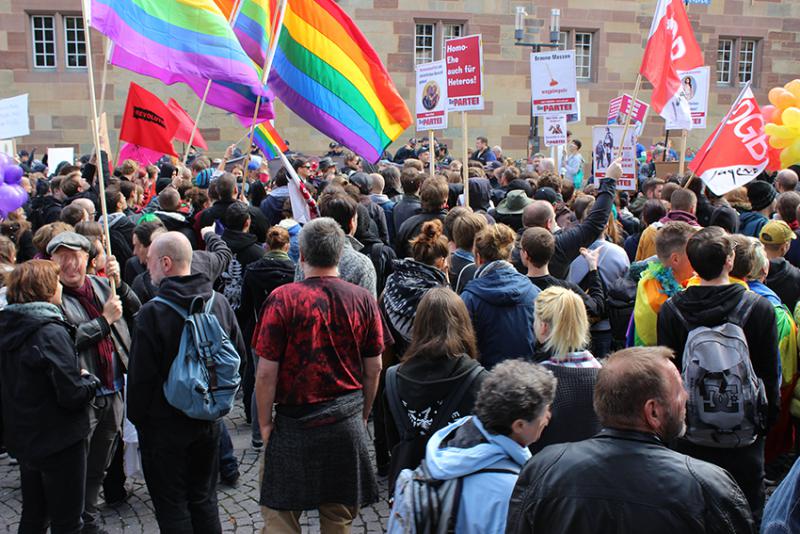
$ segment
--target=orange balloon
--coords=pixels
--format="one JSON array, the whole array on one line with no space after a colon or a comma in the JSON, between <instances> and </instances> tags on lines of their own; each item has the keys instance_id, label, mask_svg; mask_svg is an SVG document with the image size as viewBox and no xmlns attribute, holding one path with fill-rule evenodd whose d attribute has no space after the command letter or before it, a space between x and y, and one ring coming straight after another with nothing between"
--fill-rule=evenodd
<instances>
[{"instance_id":1,"label":"orange balloon","mask_svg":"<svg viewBox=\"0 0 800 534\"><path fill-rule=\"evenodd\" d=\"M770 90L768 94L769 102L773 105L777 107L778 105L778 97L786 91L783 87L775 87Z\"/></svg>"},{"instance_id":2,"label":"orange balloon","mask_svg":"<svg viewBox=\"0 0 800 534\"><path fill-rule=\"evenodd\" d=\"M777 102L776 106L780 109L783 110L797 105L797 99L794 94L782 88L782 92L777 96Z\"/></svg>"},{"instance_id":3,"label":"orange balloon","mask_svg":"<svg viewBox=\"0 0 800 534\"><path fill-rule=\"evenodd\" d=\"M800 79L796 79L789 82L784 86L785 90L786 90L793 94L796 98L800 99Z\"/></svg>"}]
</instances>

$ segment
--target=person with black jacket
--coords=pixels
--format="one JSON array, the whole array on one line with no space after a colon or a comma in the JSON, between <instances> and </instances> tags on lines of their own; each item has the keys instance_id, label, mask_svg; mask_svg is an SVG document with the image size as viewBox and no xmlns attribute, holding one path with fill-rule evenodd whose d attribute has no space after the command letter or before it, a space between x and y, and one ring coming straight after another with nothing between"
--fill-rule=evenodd
<instances>
[{"instance_id":1,"label":"person with black jacket","mask_svg":"<svg viewBox=\"0 0 800 534\"><path fill-rule=\"evenodd\" d=\"M195 226L198 228L204 228L211 225L214 225L216 221L222 222L229 206L238 200L236 198L237 193L236 178L230 173L225 173L216 180L216 188L219 199L211 206L201 212ZM255 235L258 243L264 243L266 238L266 232L270 225L261 209L251 206L247 207L251 217L251 224L249 232Z\"/></svg>"},{"instance_id":2,"label":"person with black jacket","mask_svg":"<svg viewBox=\"0 0 800 534\"><path fill-rule=\"evenodd\" d=\"M603 532L646 532L650 534L710 534L755 533L754 524L744 496L732 477L720 467L670 450L666 444L683 432L687 397L679 372L671 361L673 352L663 347L625 349L612 354L598 374L594 392L594 407L603 429L592 438L580 442L552 445L537 453L523 468L511 498L506 529L506 534L522 534L545 532L552 534L577 534Z\"/></svg>"},{"instance_id":3,"label":"person with black jacket","mask_svg":"<svg viewBox=\"0 0 800 534\"><path fill-rule=\"evenodd\" d=\"M419 194L422 182L426 176L414 168L404 168L401 174L400 180L403 193L402 197L396 203L392 214L395 233L399 230L404 222L411 217L419 213L422 209Z\"/></svg>"},{"instance_id":4,"label":"person with black jacket","mask_svg":"<svg viewBox=\"0 0 800 534\"><path fill-rule=\"evenodd\" d=\"M136 318L128 379L127 417L137 428L145 478L160 529L165 532L182 532L193 531L216 532L221 531L216 492L220 428L219 422L191 419L168 403L163 392L163 385L179 348L184 322L183 317L161 302L152 301L143 306ZM201 274L191 274L192 251L187 239L181 233L170 232L157 236L148 250L148 267L153 281L159 286L158 295L187 309L195 297L200 296L206 303L213 293L212 282ZM215 294L211 311L230 338L241 358L247 353L234 313L222 294Z\"/></svg>"},{"instance_id":5,"label":"person with black jacket","mask_svg":"<svg viewBox=\"0 0 800 534\"><path fill-rule=\"evenodd\" d=\"M119 189L111 187L105 191L109 230L111 252L120 264L122 268L122 276L124 281L127 277L126 272L130 258L133 257L132 244L133 231L136 226L129 216L125 214L127 203L123 195ZM101 215L98 222L103 223L103 218Z\"/></svg>"},{"instance_id":6,"label":"person with black jacket","mask_svg":"<svg viewBox=\"0 0 800 534\"><path fill-rule=\"evenodd\" d=\"M22 492L22 511L19 532L45 532L49 523L53 533L77 533L81 531L86 481L87 451L86 440L89 434L89 405L101 381L80 367L74 345L74 328L66 322L59 308L62 294L57 264L47 260L32 260L18 266L6 277L8 305L0 314L0 379L5 430L5 444L12 456L19 460Z\"/></svg>"},{"instance_id":7,"label":"person with black jacket","mask_svg":"<svg viewBox=\"0 0 800 534\"><path fill-rule=\"evenodd\" d=\"M241 202L235 202L228 207L224 219L225 229L221 236L233 253L233 257L226 270L221 276L218 288L226 297L234 310L238 309L241 301L242 285L245 271L249 264L261 258L265 253L263 248L256 241L256 235L249 233L252 220L250 216L248 206Z\"/></svg>"},{"instance_id":8,"label":"person with black jacket","mask_svg":"<svg viewBox=\"0 0 800 534\"><path fill-rule=\"evenodd\" d=\"M182 233L189 241L193 249L198 249L198 244L191 220L185 215L179 211L181 204L181 200L180 195L176 189L170 186L162 190L158 195L159 209L153 213L164 225L168 231L172 231Z\"/></svg>"},{"instance_id":9,"label":"person with black jacket","mask_svg":"<svg viewBox=\"0 0 800 534\"><path fill-rule=\"evenodd\" d=\"M708 227L697 232L687 242L686 251L690 264L701 280L700 285L689 287L671 297L662 307L658 315L657 330L657 344L671 348L676 354L675 364L679 370L683 368L684 351L690 329L701 326L712 327L723 325L730 322L741 301L747 297L745 288L730 281L728 276L733 267L735 253L733 240L719 227ZM749 356L756 377L762 380L767 399L767 427L776 422L780 407L780 359L778 346L776 318L772 304L765 298L748 292L754 300L742 326L749 350ZM739 484L747 498L755 518L760 517L764 502L764 437L760 434L752 445L734 448L721 448L701 446L682 439L677 442L676 449L692 456L715 464L727 470Z\"/></svg>"},{"instance_id":10,"label":"person with black jacket","mask_svg":"<svg viewBox=\"0 0 800 534\"><path fill-rule=\"evenodd\" d=\"M445 208L448 196L448 185L443 179L428 179L421 185L420 194L422 211L405 220L398 228L395 243L395 248L398 258L405 258L411 256L410 240L419 234L424 223L438 218L443 224L446 214Z\"/></svg>"},{"instance_id":11,"label":"person with black jacket","mask_svg":"<svg viewBox=\"0 0 800 534\"><path fill-rule=\"evenodd\" d=\"M387 382L393 382L390 390L388 385L383 400L383 413L392 414L386 425L387 444L392 453L389 471L389 487L393 488L395 479L403 468L416 468L424 457L427 440L433 433L454 421L470 414L482 382L488 374L477 360L475 335L465 304L453 291L445 287L436 287L427 291L417 307L411 342L401 363L387 370ZM439 414L445 404L452 406L449 414ZM460 392L459 398L452 398L468 380L467 389ZM414 435L405 436L407 429Z\"/></svg>"},{"instance_id":12,"label":"person with black jacket","mask_svg":"<svg viewBox=\"0 0 800 534\"><path fill-rule=\"evenodd\" d=\"M555 251L549 266L550 273L556 278L565 279L568 275L571 262L579 256L581 248L590 247L606 229L614 200L616 191L616 180L622 176L622 169L619 160L611 164L607 169L606 178L601 180L597 197L588 215L578 224L568 229L559 230L555 222L555 212L552 204L546 201L538 200L526 208L523 214L523 224L524 228L539 227L544 228L554 233L555 243ZM512 262L519 272L524 274L527 270L521 261L519 243L512 253Z\"/></svg>"}]
</instances>

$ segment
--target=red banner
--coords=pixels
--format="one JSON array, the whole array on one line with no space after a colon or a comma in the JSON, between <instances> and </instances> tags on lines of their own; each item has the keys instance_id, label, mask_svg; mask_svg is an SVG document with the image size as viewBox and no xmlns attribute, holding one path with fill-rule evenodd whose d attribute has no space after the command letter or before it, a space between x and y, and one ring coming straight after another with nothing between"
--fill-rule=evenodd
<instances>
[{"instance_id":1,"label":"red banner","mask_svg":"<svg viewBox=\"0 0 800 534\"><path fill-rule=\"evenodd\" d=\"M166 105L156 96L131 81L121 128L120 135L121 140L166 154L178 157L172 144L178 125L178 121Z\"/></svg>"},{"instance_id":2,"label":"red banner","mask_svg":"<svg viewBox=\"0 0 800 534\"><path fill-rule=\"evenodd\" d=\"M177 140L184 143L189 143L195 123L193 119L188 114L180 105L177 101L172 98L168 101L167 106L177 119L178 127L174 137ZM208 146L198 128L191 141L193 146L208 150Z\"/></svg>"}]
</instances>

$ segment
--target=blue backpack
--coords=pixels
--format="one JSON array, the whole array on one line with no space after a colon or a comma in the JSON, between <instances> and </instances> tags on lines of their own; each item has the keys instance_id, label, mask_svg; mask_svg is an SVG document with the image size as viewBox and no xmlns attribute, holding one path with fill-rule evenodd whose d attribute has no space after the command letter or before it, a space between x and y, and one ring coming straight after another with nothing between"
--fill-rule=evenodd
<instances>
[{"instance_id":1,"label":"blue backpack","mask_svg":"<svg viewBox=\"0 0 800 534\"><path fill-rule=\"evenodd\" d=\"M235 396L241 381L239 373L240 358L231 340L211 311L214 299L214 293L204 306L200 296L194 298L188 311L168 300L157 296L152 300L165 304L184 317L184 326L178 352L170 368L169 375L163 386L163 392L169 404L194 419L213 421L227 414L232 409Z\"/></svg>"}]
</instances>

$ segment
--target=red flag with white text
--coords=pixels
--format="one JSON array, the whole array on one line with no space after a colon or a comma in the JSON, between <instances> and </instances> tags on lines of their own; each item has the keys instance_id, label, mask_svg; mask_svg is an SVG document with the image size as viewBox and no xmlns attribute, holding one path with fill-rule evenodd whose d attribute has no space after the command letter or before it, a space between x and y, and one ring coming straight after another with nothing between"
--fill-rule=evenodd
<instances>
[{"instance_id":1,"label":"red flag with white text","mask_svg":"<svg viewBox=\"0 0 800 534\"><path fill-rule=\"evenodd\" d=\"M173 97L168 101L167 106L177 119L178 127L174 137L175 139L184 143L189 143L190 138L195 125L194 121L175 99ZM199 129L195 129L194 136L191 141L193 146L208 150L208 146Z\"/></svg>"},{"instance_id":2,"label":"red flag with white text","mask_svg":"<svg viewBox=\"0 0 800 534\"><path fill-rule=\"evenodd\" d=\"M651 105L665 120L676 128L692 129L692 122L688 99L683 95L682 84L678 71L694 69L703 65L703 55L694 35L682 0L658 0L641 67L640 72L653 86Z\"/></svg>"},{"instance_id":3,"label":"red flag with white text","mask_svg":"<svg viewBox=\"0 0 800 534\"><path fill-rule=\"evenodd\" d=\"M131 81L120 133L120 139L127 142L167 154L178 157L171 143L177 129L177 121L174 115L159 98Z\"/></svg>"},{"instance_id":4,"label":"red flag with white text","mask_svg":"<svg viewBox=\"0 0 800 534\"><path fill-rule=\"evenodd\" d=\"M706 141L689 164L689 168L700 177L714 194L720 196L753 180L766 168L769 161L769 147L764 129L764 118L751 90L748 86L734 105L726 120L720 124Z\"/></svg>"}]
</instances>

